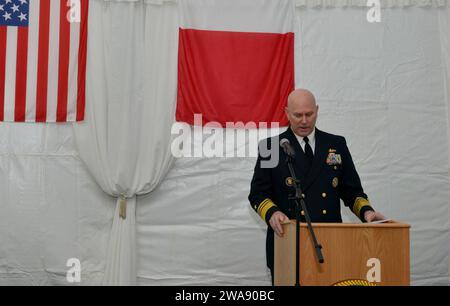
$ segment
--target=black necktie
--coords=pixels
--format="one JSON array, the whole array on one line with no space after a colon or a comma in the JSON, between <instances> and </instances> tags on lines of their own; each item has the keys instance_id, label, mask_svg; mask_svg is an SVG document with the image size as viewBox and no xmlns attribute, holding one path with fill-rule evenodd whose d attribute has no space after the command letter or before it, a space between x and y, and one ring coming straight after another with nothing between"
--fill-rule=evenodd
<instances>
[{"instance_id":1,"label":"black necktie","mask_svg":"<svg viewBox=\"0 0 450 306\"><path fill-rule=\"evenodd\" d=\"M304 137L305 145L305 154L307 162L306 169L308 173L311 167L313 162L314 156L311 146L310 146L308 137Z\"/></svg>"}]
</instances>

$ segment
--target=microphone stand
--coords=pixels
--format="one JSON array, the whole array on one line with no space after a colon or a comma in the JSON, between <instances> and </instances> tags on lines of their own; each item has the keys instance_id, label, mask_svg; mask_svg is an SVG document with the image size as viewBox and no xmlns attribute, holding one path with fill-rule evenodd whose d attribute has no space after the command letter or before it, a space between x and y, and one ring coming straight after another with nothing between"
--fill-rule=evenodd
<instances>
[{"instance_id":1,"label":"microphone stand","mask_svg":"<svg viewBox=\"0 0 450 306\"><path fill-rule=\"evenodd\" d=\"M292 155L287 154L286 162L288 166L290 174L293 179L296 191L295 197L289 197L289 200L293 200L295 203L296 227L296 281L295 286L298 287L300 286L300 252L299 248L300 238L300 205L304 212L309 231L311 235L318 260L320 264L324 264L324 260L322 252L322 246L317 241L314 230L312 226L311 221L302 193L300 182L297 178L295 172L292 161Z\"/></svg>"}]
</instances>

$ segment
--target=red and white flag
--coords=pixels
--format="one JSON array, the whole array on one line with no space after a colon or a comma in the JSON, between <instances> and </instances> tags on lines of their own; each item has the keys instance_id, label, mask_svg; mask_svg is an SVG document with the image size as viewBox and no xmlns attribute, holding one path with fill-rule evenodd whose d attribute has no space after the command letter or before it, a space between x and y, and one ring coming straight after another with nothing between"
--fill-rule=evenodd
<instances>
[{"instance_id":1,"label":"red and white flag","mask_svg":"<svg viewBox=\"0 0 450 306\"><path fill-rule=\"evenodd\" d=\"M89 0L0 0L0 121L19 122L68 122L84 120L85 98L86 61L88 14Z\"/></svg>"},{"instance_id":2,"label":"red and white flag","mask_svg":"<svg viewBox=\"0 0 450 306\"><path fill-rule=\"evenodd\" d=\"M179 2L181 23L179 49L179 79L178 86L177 121L193 124L194 114L202 114L205 123L213 121L225 126L227 122L268 122L277 122L284 126L288 125L284 110L288 96L295 86L294 73L294 50L295 6L292 0L245 0L235 1L213 0L184 0Z\"/></svg>"}]
</instances>

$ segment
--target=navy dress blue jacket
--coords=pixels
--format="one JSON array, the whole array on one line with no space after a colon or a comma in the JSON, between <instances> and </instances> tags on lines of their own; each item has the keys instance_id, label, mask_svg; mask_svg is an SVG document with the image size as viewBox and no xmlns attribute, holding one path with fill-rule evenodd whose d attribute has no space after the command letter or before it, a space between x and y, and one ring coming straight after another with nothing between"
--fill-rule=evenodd
<instances>
[{"instance_id":1,"label":"navy dress blue jacket","mask_svg":"<svg viewBox=\"0 0 450 306\"><path fill-rule=\"evenodd\" d=\"M295 195L295 189L286 162L287 155L279 145L279 141L284 138L288 139L295 151L294 166L296 175L300 182L304 198L312 221L317 223L342 222L340 200L348 207L364 222L364 213L369 210L373 210L362 187L360 179L355 167L344 137L329 134L316 129L314 160L307 174L305 168L306 156L291 128L277 137L266 139L260 143L260 153L254 171L249 198L252 208L268 223L272 215L277 211L281 211L291 219L295 219L294 204L288 198ZM273 273L274 257L274 233L269 224L267 234L266 248L267 254L267 264ZM269 161L273 155L261 154L263 146L270 150L277 150L279 160L274 167L262 167L262 161ZM304 214L302 210L300 219L304 222Z\"/></svg>"}]
</instances>

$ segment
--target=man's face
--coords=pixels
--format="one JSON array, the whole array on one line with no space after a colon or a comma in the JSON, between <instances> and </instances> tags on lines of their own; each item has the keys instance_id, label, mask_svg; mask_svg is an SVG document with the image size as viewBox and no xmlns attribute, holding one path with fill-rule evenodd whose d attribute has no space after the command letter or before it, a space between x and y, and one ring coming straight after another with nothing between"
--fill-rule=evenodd
<instances>
[{"instance_id":1,"label":"man's face","mask_svg":"<svg viewBox=\"0 0 450 306\"><path fill-rule=\"evenodd\" d=\"M286 113L292 129L294 133L301 137L305 137L311 134L315 127L318 115L318 111L319 107L310 99L306 97L297 97L290 100L288 106L286 109Z\"/></svg>"}]
</instances>

